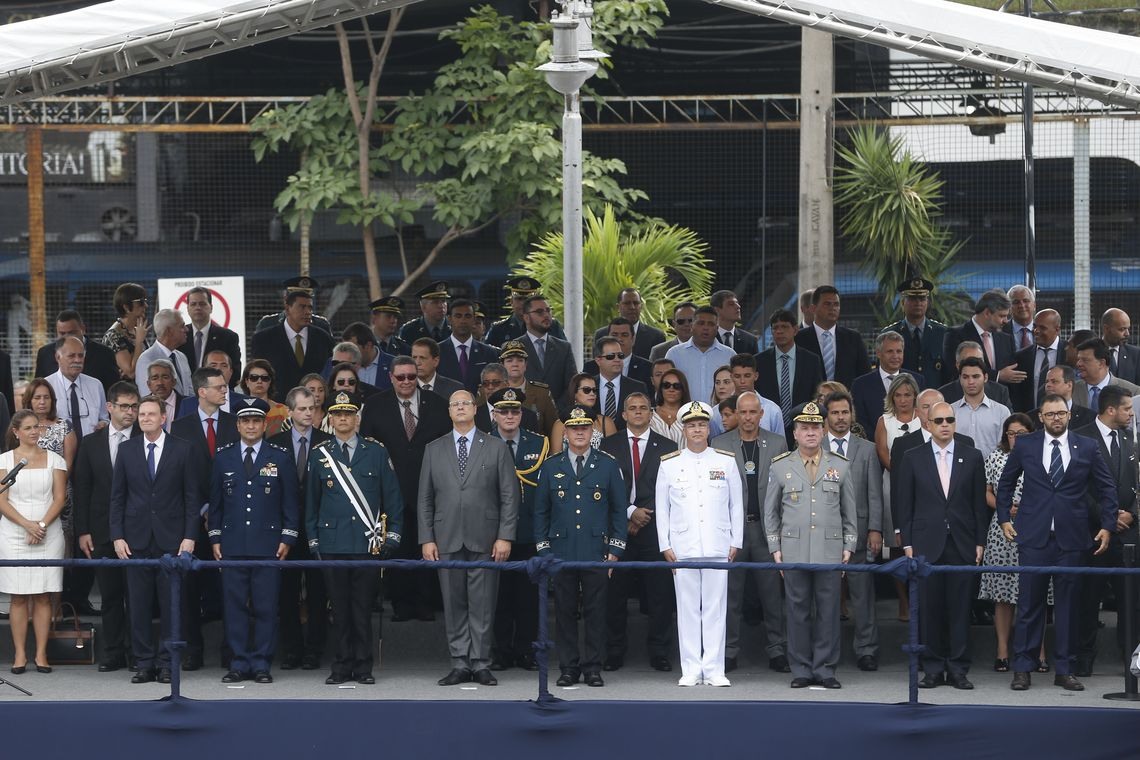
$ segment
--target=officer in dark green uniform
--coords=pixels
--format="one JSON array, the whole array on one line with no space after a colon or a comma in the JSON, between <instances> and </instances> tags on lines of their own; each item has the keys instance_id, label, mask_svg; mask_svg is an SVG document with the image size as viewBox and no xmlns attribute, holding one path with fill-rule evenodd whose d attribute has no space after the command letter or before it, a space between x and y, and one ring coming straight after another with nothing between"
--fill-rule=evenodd
<instances>
[{"instance_id":1,"label":"officer in dark green uniform","mask_svg":"<svg viewBox=\"0 0 1140 760\"><path fill-rule=\"evenodd\" d=\"M521 497L516 535L521 538L512 545L509 561L526 561L535 555L534 545L528 540L534 533L534 501L539 473L549 451L549 442L545 436L521 428L523 404L527 401L523 391L509 387L498 390L490 396L495 424L492 435L506 442L513 458L521 490ZM523 573L501 573L494 624L495 643L492 652L491 670L504 670L516 665L532 671L537 668L531 645L537 638L537 589Z\"/></svg>"},{"instance_id":2,"label":"officer in dark green uniform","mask_svg":"<svg viewBox=\"0 0 1140 760\"><path fill-rule=\"evenodd\" d=\"M310 551L317 559L344 560L386 559L400 546L404 506L398 480L384 445L373 439L356 434L359 400L345 393L338 393L328 411L335 436L313 447L309 455L305 519ZM324 569L324 580L333 609L335 653L328 684L341 684L352 678L363 685L375 683L373 671L371 612L379 591L380 573L374 568Z\"/></svg>"},{"instance_id":3,"label":"officer in dark green uniform","mask_svg":"<svg viewBox=\"0 0 1140 760\"><path fill-rule=\"evenodd\" d=\"M283 283L284 291L283 298L287 299L291 292L303 292L315 301L315 291L320 285L314 278L304 276L287 279ZM257 322L254 332L258 332L284 322L285 318L285 310L265 315ZM332 329L328 319L321 315L314 313L312 317L312 326L316 327L331 335Z\"/></svg>"},{"instance_id":4,"label":"officer in dark green uniform","mask_svg":"<svg viewBox=\"0 0 1140 760\"><path fill-rule=\"evenodd\" d=\"M593 419L590 410L574 405L563 418L568 445L563 452L549 459L540 471L535 499L535 536L537 552L541 555L553 553L559 559L573 561L616 561L625 549L627 536L626 493L619 465L613 456L590 447ZM553 582L556 611L556 643L561 674L557 686L572 686L583 673L587 686L598 687L605 685L600 673L606 645L606 595L609 575L603 567L559 571ZM579 658L577 610L580 590L585 631L585 655Z\"/></svg>"},{"instance_id":5,"label":"officer in dark green uniform","mask_svg":"<svg viewBox=\"0 0 1140 760\"><path fill-rule=\"evenodd\" d=\"M448 283L444 281L437 281L417 292L422 316L403 325L400 331L400 337L406 344L411 345L419 338L428 337L440 344L451 335L451 328L446 315L450 296L448 292Z\"/></svg>"},{"instance_id":6,"label":"officer in dark green uniform","mask_svg":"<svg viewBox=\"0 0 1140 760\"><path fill-rule=\"evenodd\" d=\"M517 339L526 334L526 327L522 317L524 304L528 297L541 293L541 283L532 277L519 276L508 279L505 286L510 292L510 304L513 312L503 319L493 323L488 331L485 341L492 345L502 347L507 341ZM564 340L566 339L564 331L557 319L553 318L549 334Z\"/></svg>"},{"instance_id":7,"label":"officer in dark green uniform","mask_svg":"<svg viewBox=\"0 0 1140 760\"><path fill-rule=\"evenodd\" d=\"M378 348L385 353L395 356L410 356L411 346L397 336L403 314L404 300L396 296L390 296L370 302L371 317L370 318L371 326Z\"/></svg>"},{"instance_id":8,"label":"officer in dark green uniform","mask_svg":"<svg viewBox=\"0 0 1140 760\"><path fill-rule=\"evenodd\" d=\"M921 277L914 277L903 282L898 286L904 318L886 327L883 331L895 331L905 338L903 367L925 378L925 388L937 388L950 380L954 367L943 368L942 349L947 329L945 325L927 317L933 283Z\"/></svg>"}]
</instances>

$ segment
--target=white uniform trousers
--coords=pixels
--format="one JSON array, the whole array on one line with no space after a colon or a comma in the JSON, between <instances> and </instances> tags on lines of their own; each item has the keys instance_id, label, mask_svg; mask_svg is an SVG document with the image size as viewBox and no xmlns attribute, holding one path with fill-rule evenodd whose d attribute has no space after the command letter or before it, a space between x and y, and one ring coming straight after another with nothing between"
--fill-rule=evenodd
<instances>
[{"instance_id":1,"label":"white uniform trousers","mask_svg":"<svg viewBox=\"0 0 1140 760\"><path fill-rule=\"evenodd\" d=\"M677 619L682 678L701 680L724 676L725 627L727 606L728 571L713 569L678 569L674 578L678 612Z\"/></svg>"}]
</instances>

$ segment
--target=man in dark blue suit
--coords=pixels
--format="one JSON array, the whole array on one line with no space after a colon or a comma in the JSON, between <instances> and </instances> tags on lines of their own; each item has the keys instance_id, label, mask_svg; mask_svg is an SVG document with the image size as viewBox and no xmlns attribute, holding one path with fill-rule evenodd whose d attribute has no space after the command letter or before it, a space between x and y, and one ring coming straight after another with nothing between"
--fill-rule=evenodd
<instances>
[{"instance_id":1,"label":"man in dark blue suit","mask_svg":"<svg viewBox=\"0 0 1140 760\"><path fill-rule=\"evenodd\" d=\"M851 385L850 390L855 402L854 406L855 418L872 438L877 423L884 411L884 401L888 386L900 372L912 375L920 391L924 388L924 379L916 373L902 367L905 345L904 337L895 331L884 331L876 337L874 346L877 358L877 367L869 372L854 379Z\"/></svg>"},{"instance_id":2,"label":"man in dark blue suit","mask_svg":"<svg viewBox=\"0 0 1140 760\"><path fill-rule=\"evenodd\" d=\"M474 317L474 303L467 299L456 299L451 306L450 317L451 335L439 342L440 354L437 373L462 383L465 388L474 394L478 391L481 371L489 362L498 362L498 351L487 344L473 338Z\"/></svg>"},{"instance_id":3,"label":"man in dark blue suit","mask_svg":"<svg viewBox=\"0 0 1140 760\"><path fill-rule=\"evenodd\" d=\"M931 406L928 421L932 442L909 450L901 457L897 496L906 557L920 556L937 565L967 565L980 563L988 529L989 518L985 495L984 465L980 452L972 446L960 445L955 439L955 424L952 407L943 401ZM974 688L967 676L970 663L970 615L972 576L965 574L933 574L923 582L921 616L924 675L919 687L932 688L945 682L965 691Z\"/></svg>"},{"instance_id":4,"label":"man in dark blue suit","mask_svg":"<svg viewBox=\"0 0 1140 760\"><path fill-rule=\"evenodd\" d=\"M191 443L164 433L165 405L155 396L146 396L140 403L138 423L143 434L121 442L115 461L110 503L110 536L119 559L137 558L154 559L167 554L193 553L198 532L200 506L204 500L193 472ZM171 678L169 652L164 649L156 653L151 626L152 601L157 589L161 618L161 636L164 641L172 639L170 585L154 566L127 569L131 638L137 671L130 681L137 684L155 681L169 683Z\"/></svg>"},{"instance_id":5,"label":"man in dark blue suit","mask_svg":"<svg viewBox=\"0 0 1140 760\"><path fill-rule=\"evenodd\" d=\"M710 305L717 311L717 340L739 353L756 354L759 350L758 340L755 335L737 326L741 318L741 305L735 293L730 290L721 290L713 293L710 297Z\"/></svg>"},{"instance_id":6,"label":"man in dark blue suit","mask_svg":"<svg viewBox=\"0 0 1140 760\"><path fill-rule=\"evenodd\" d=\"M997 518L1007 540L1017 539L1021 566L1075 567L1081 565L1083 556L1090 546L1087 499L1090 491L1098 508L1100 529L1095 536L1097 556L1105 552L1117 523L1116 485L1095 440L1069 433L1068 425L1070 413L1062 396L1047 394L1039 412L1044 429L1022 437L1011 452L999 482L996 497ZM1021 691L1030 688L1030 672L1035 670L1044 628L1045 604L1049 575L1025 574L1020 579L1014 638L1015 662L1011 689ZM1062 574L1053 576L1055 608L1056 658L1055 684L1069 691L1081 691L1084 687L1072 672L1074 668L1078 576ZM1016 531L1011 520L1011 506L1017 479L1024 474Z\"/></svg>"},{"instance_id":7,"label":"man in dark blue suit","mask_svg":"<svg viewBox=\"0 0 1140 760\"><path fill-rule=\"evenodd\" d=\"M830 285L822 285L813 290L812 301L815 307L814 323L798 332L795 339L797 345L822 358L826 379L839 381L849 388L855 378L870 371L870 363L862 337L857 331L837 324L840 316L840 297L837 289Z\"/></svg>"},{"instance_id":8,"label":"man in dark blue suit","mask_svg":"<svg viewBox=\"0 0 1140 760\"><path fill-rule=\"evenodd\" d=\"M292 453L286 448L263 440L268 404L256 398L253 403L235 412L240 441L221 447L213 459L208 520L208 536L214 559L285 559L298 536L299 526L297 475ZM273 683L269 670L276 644L278 603L281 573L274 567L227 568L222 573L226 641L232 652L231 665L222 679L223 683L238 683L251 677L258 683Z\"/></svg>"}]
</instances>

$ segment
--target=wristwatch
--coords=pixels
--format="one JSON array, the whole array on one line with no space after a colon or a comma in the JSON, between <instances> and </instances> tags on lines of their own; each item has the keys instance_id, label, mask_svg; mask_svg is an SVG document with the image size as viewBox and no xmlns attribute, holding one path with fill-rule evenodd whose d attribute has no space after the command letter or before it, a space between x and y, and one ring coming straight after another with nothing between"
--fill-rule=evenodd
<instances>
[{"instance_id":1,"label":"wristwatch","mask_svg":"<svg viewBox=\"0 0 1140 760\"><path fill-rule=\"evenodd\" d=\"M42 529L46 530L47 526L47 524L43 521L38 521L38 526Z\"/></svg>"}]
</instances>

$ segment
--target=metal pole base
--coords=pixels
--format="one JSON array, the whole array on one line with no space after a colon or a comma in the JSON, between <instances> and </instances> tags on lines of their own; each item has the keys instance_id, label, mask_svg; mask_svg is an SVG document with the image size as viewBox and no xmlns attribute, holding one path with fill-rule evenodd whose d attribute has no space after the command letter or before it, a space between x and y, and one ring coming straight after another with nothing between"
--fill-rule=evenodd
<instances>
[{"instance_id":1,"label":"metal pole base","mask_svg":"<svg viewBox=\"0 0 1140 760\"><path fill-rule=\"evenodd\" d=\"M1114 693L1104 694L1103 698L1107 700L1136 702L1140 701L1140 694L1125 692Z\"/></svg>"}]
</instances>

